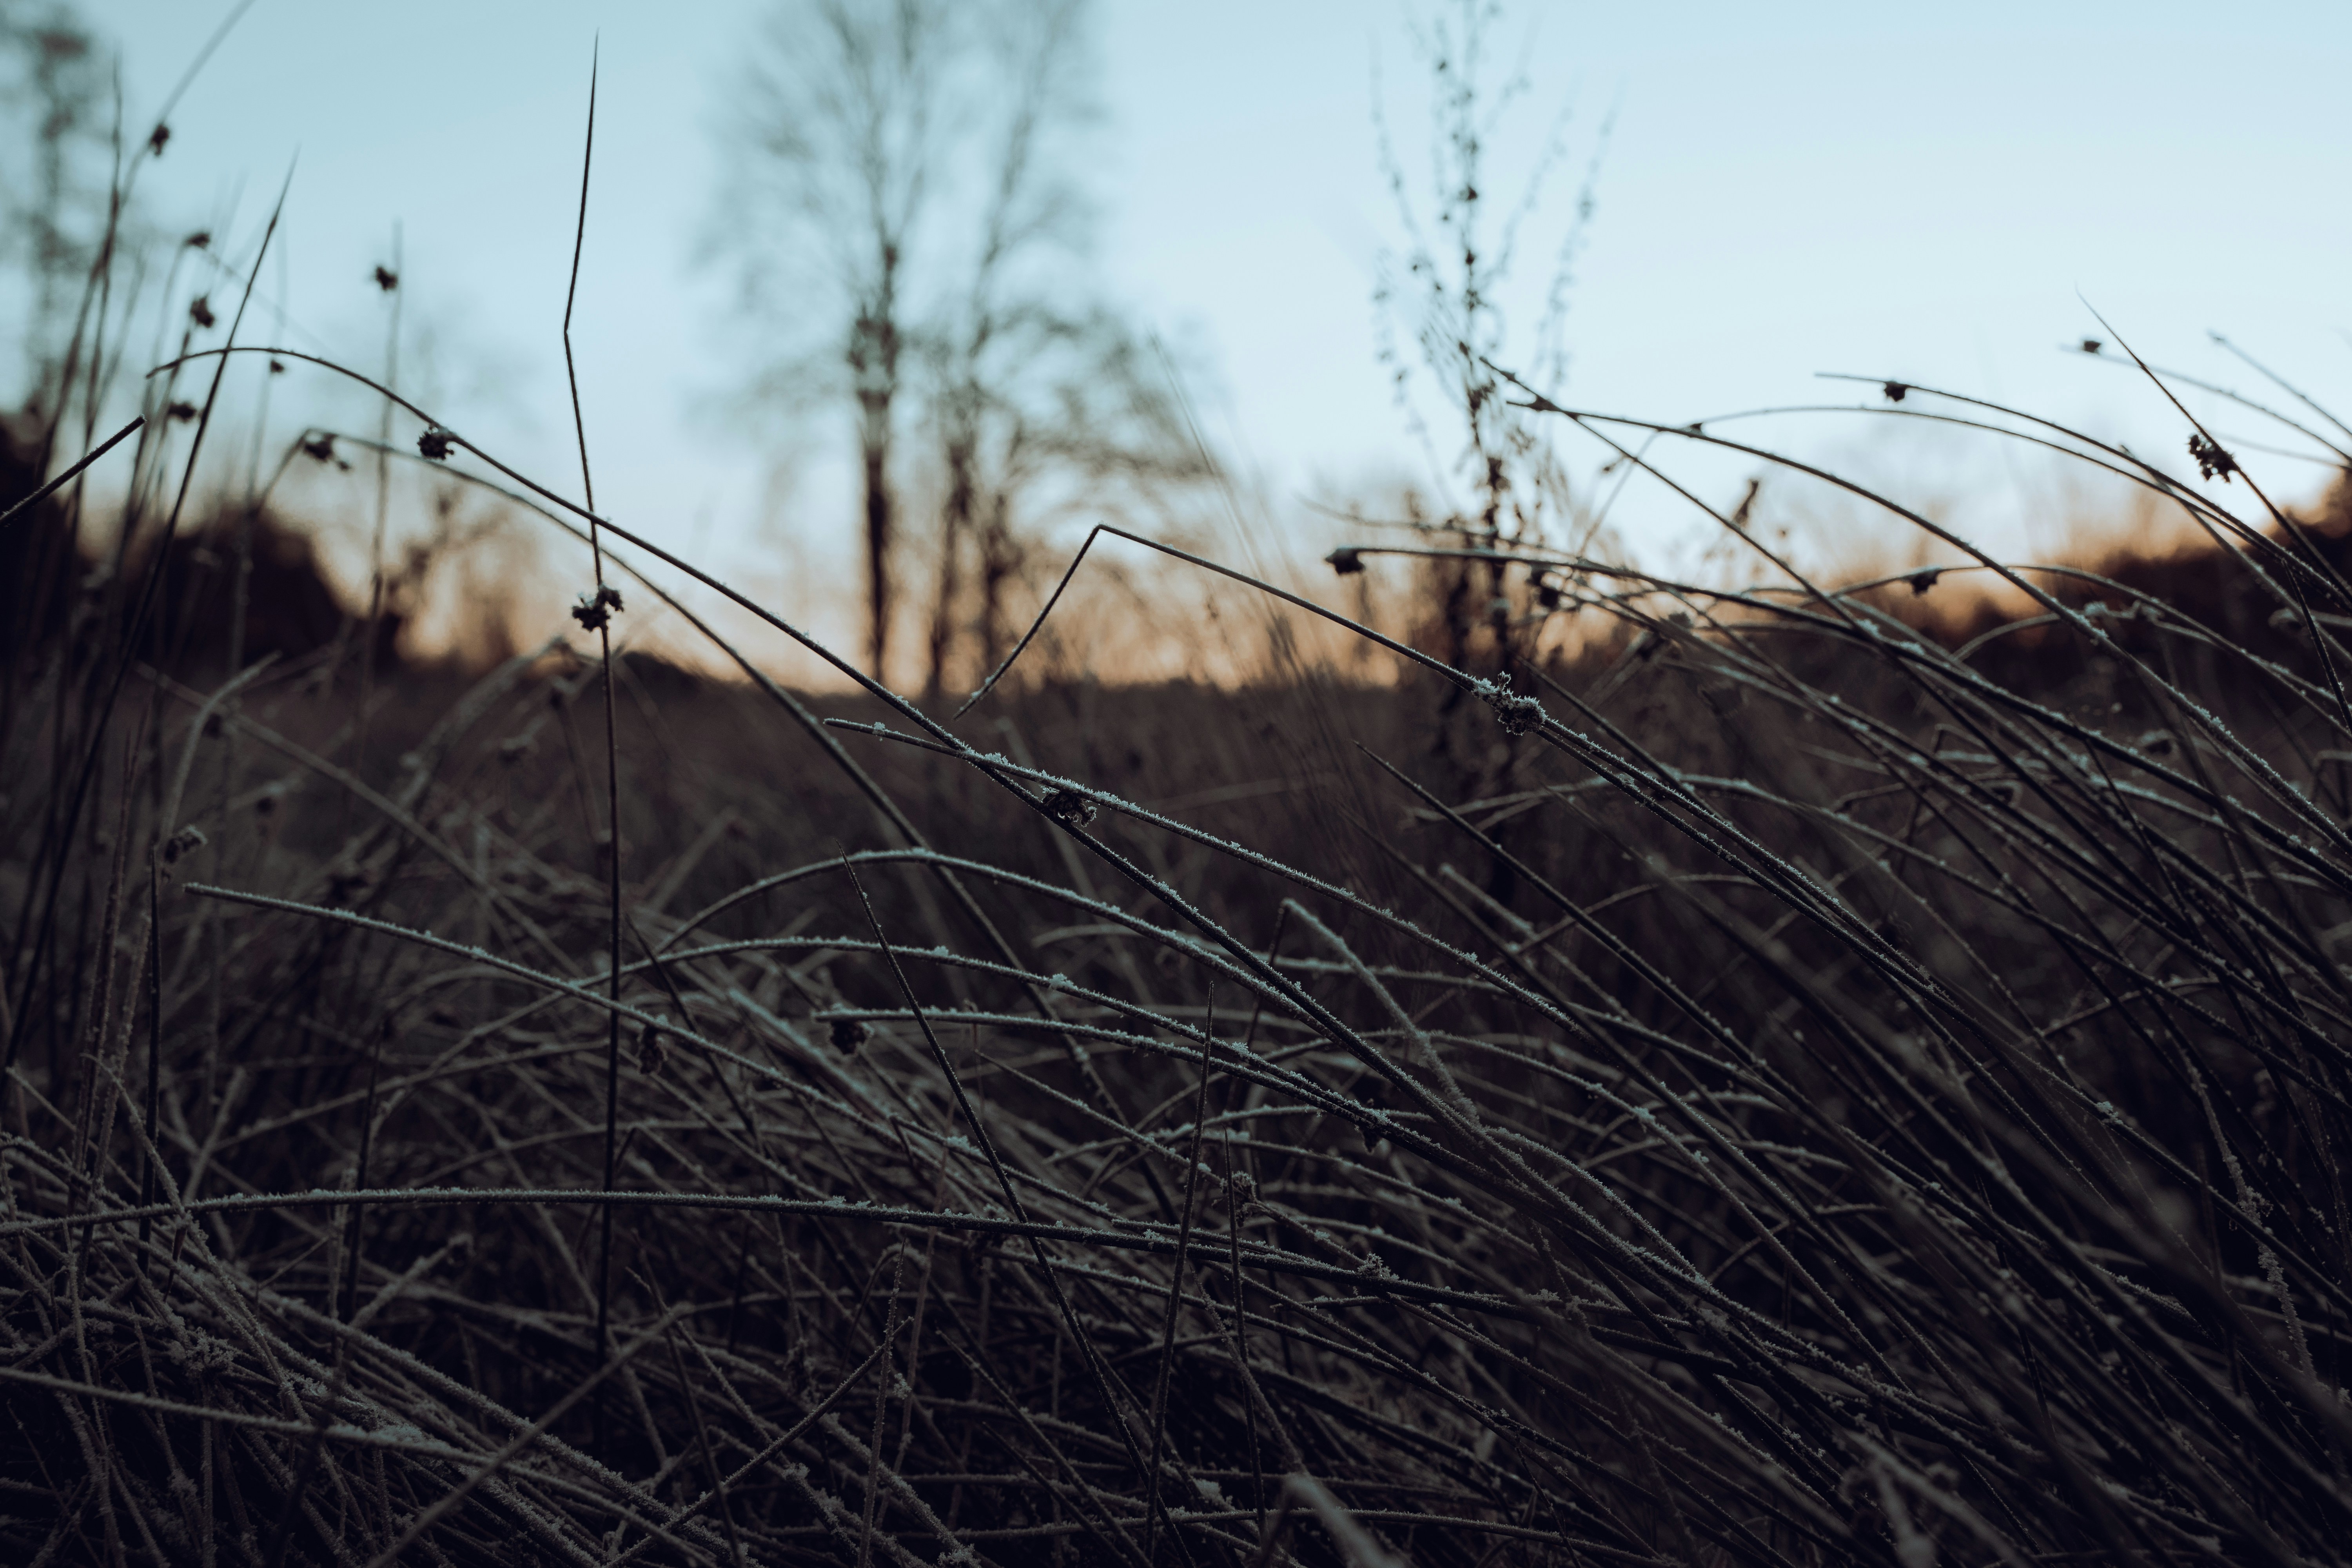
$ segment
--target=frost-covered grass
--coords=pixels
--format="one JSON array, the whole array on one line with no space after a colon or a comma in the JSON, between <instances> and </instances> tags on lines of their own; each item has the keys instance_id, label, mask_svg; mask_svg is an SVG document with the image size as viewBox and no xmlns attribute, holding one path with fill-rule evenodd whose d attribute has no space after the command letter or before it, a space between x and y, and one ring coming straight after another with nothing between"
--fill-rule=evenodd
<instances>
[{"instance_id":1,"label":"frost-covered grass","mask_svg":"<svg viewBox=\"0 0 2352 1568\"><path fill-rule=\"evenodd\" d=\"M2203 556L2020 576L2040 616L1940 634L1920 621L1952 584L1726 593L1482 544L1514 629L1459 672L1391 642L1397 682L1368 687L1312 665L1244 689L1009 683L953 722L879 693L822 700L614 659L621 974L614 985L600 664L542 651L469 680L382 670L362 755L350 669L131 670L103 718L104 644L48 642L15 668L0 889L12 924L0 1302L7 1555L103 1561L933 1562L1892 1563L2342 1558L2351 1215L2343 1194L2352 890L2340 529L2301 535L2171 488L2215 532ZM1617 617L1572 659L1499 668L1547 614ZM78 827L54 831L87 759L95 763Z\"/></svg>"}]
</instances>

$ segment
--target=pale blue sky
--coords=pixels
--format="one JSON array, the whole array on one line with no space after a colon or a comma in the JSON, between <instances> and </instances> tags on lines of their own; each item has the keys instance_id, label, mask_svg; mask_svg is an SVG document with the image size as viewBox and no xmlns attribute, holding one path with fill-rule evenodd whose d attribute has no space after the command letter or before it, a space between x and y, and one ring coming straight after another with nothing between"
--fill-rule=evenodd
<instances>
[{"instance_id":1,"label":"pale blue sky","mask_svg":"<svg viewBox=\"0 0 2352 1568\"><path fill-rule=\"evenodd\" d=\"M1505 31L1535 86L1520 135L1537 138L1551 107L1572 100L1579 153L1611 105L1618 113L1572 309L1575 399L1671 420L1823 396L1815 370L1857 370L1989 393L2173 451L2180 437L2144 386L2054 350L2096 330L2084 298L2159 359L2249 386L2203 340L2219 327L2341 405L2352 403L2344 262L2352 255L2352 143L2342 128L2342 82L2352 79L2352 7L2338 4L1847 4L1520 5ZM576 336L600 500L618 517L758 577L826 561L847 520L846 489L813 450L776 516L759 453L713 425L724 289L690 261L711 209L713 102L761 0L298 5L260 0L187 96L148 189L177 216L253 226L299 150L288 227L292 311L306 331L365 366L381 361L381 300L365 279L402 221L413 309L443 335L440 395L453 421L569 488L576 479L559 338L591 36L604 40L596 175ZM1399 227L1375 162L1370 104L1377 53L1408 142L1421 133L1396 4L1104 0L1105 279L1144 320L1201 354L1208 426L1273 503L1426 475L1375 360L1371 289ZM132 121L142 123L226 7L194 0L95 0L89 16L122 42ZM1917 483L1971 490L1993 527L2050 501L2035 469L1917 453L1895 447ZM1820 425L1788 427L1800 450L1854 457L1864 434ZM1666 510L1629 495L1627 526L1666 536ZM2284 465L2281 489L2305 490L2320 470Z\"/></svg>"}]
</instances>

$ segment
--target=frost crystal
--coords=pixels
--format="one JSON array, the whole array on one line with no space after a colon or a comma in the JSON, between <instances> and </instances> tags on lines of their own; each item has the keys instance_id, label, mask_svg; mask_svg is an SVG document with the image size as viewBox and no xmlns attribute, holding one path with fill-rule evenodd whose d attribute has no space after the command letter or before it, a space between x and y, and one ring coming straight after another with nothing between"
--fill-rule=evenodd
<instances>
[{"instance_id":1,"label":"frost crystal","mask_svg":"<svg viewBox=\"0 0 2352 1568\"><path fill-rule=\"evenodd\" d=\"M1513 692L1509 674L1506 671L1490 683L1483 683L1479 694L1495 711L1498 725L1509 735L1524 735L1539 729L1545 721L1545 712L1539 700L1533 696Z\"/></svg>"}]
</instances>

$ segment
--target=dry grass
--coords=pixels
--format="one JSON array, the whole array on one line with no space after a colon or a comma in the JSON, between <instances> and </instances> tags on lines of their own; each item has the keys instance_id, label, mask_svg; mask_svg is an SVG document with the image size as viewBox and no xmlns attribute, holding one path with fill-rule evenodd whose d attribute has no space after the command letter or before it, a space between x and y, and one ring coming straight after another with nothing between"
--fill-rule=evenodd
<instances>
[{"instance_id":1,"label":"dry grass","mask_svg":"<svg viewBox=\"0 0 2352 1568\"><path fill-rule=\"evenodd\" d=\"M2018 1563L2078 1557L2337 1561L2347 1511L2342 1352L2352 1321L2343 1163L2352 888L2336 547L2224 529L2243 556L2110 565L1966 657L1906 623L1952 590L1709 595L1559 568L1565 587L1628 629L1508 689L1431 667L1375 688L1316 670L1257 688L1009 688L950 730L880 696L821 703L615 659L623 970L613 1002L597 667L525 655L478 679L380 678L357 773L350 662L280 660L228 685L85 635L25 648L12 667L3 894L11 916L0 1540L23 1562L1305 1562ZM624 1030L611 1188L604 1185L607 1018ZM97 585L78 626L124 627L136 582ZM95 765L78 826L59 827L81 764ZM1533 634L1526 565L1501 575Z\"/></svg>"},{"instance_id":2,"label":"dry grass","mask_svg":"<svg viewBox=\"0 0 2352 1568\"><path fill-rule=\"evenodd\" d=\"M1 729L0 1556L37 1563L997 1563L1734 1565L2342 1561L2352 1509L2343 1350L2352 1332L2352 695L2343 505L2308 529L2272 510L2201 427L2190 450L2218 490L2011 412L1886 383L1899 417L1993 421L2132 482L2207 536L2193 554L2020 573L1876 497L2029 616L1931 573L1830 593L1723 515L1759 587L1685 584L1508 539L1488 415L1601 443L1631 475L1657 444L1724 437L1561 410L1477 356L1454 342L1490 503L1482 521L1333 553L1343 576L1385 548L1423 575L1401 639L1197 557L1166 567L1283 605L1264 679L1122 687L1021 673L964 716L904 701L772 614L611 523L572 503L399 398L422 458L499 487L595 552L576 616L602 646L589 663L558 639L469 676L401 665L383 615L302 623L306 567L247 507L204 529L187 503L229 350L181 357L148 378L124 515L98 529L77 486L7 525ZM610 617L645 615L656 558L862 687L856 698L796 696L745 660L732 686L611 651ZM92 447L117 341L112 220L58 384ZM175 331L240 336L266 236L236 303ZM12 500L58 464L8 451ZM377 608L409 598L379 553Z\"/></svg>"}]
</instances>

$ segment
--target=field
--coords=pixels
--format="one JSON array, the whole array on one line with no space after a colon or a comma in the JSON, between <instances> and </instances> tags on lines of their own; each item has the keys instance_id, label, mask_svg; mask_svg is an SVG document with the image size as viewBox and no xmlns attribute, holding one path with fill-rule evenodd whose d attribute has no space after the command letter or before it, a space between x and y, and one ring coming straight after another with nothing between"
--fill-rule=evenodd
<instances>
[{"instance_id":1,"label":"field","mask_svg":"<svg viewBox=\"0 0 2352 1568\"><path fill-rule=\"evenodd\" d=\"M268 521L225 519L99 573L40 510L10 525L16 605L4 721L7 1211L0 1218L0 1554L14 1562L1743 1563L2341 1561L2352 1507L2343 1350L2352 1328L2352 1219L2342 1174L2352 1022L2346 511L2240 521L2151 468L2141 478L2211 536L2186 552L2019 574L1990 564L1845 588L1702 589L1456 535L1413 581L1499 605L1492 626L1404 626L1363 667L1305 655L1236 686L1011 679L959 720L883 693L819 697L551 645L483 671L414 666L351 635L198 613L239 590ZM1541 661L1517 656L1554 613L1605 628ZM614 570L625 620L649 591Z\"/></svg>"}]
</instances>

